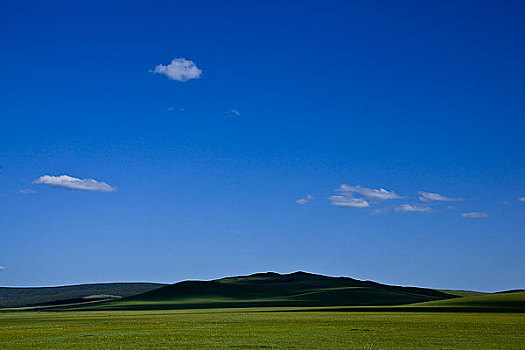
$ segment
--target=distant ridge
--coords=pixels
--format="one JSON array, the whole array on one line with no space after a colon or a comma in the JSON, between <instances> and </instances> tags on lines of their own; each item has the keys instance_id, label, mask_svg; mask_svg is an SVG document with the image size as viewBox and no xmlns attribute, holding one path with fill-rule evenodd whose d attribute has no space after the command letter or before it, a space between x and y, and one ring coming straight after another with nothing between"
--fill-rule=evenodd
<instances>
[{"instance_id":1,"label":"distant ridge","mask_svg":"<svg viewBox=\"0 0 525 350\"><path fill-rule=\"evenodd\" d=\"M165 284L151 283L97 283L93 284L85 284L51 287L0 287L0 308L13 307L37 306L70 304L91 301L127 297L142 293L165 286Z\"/></svg>"},{"instance_id":2,"label":"distant ridge","mask_svg":"<svg viewBox=\"0 0 525 350\"><path fill-rule=\"evenodd\" d=\"M494 293L501 294L514 293L525 292L525 289L516 289L512 290L508 290L496 292Z\"/></svg>"},{"instance_id":3,"label":"distant ridge","mask_svg":"<svg viewBox=\"0 0 525 350\"><path fill-rule=\"evenodd\" d=\"M137 295L119 300L90 305L88 309L180 309L197 308L287 306L345 306L400 305L454 298L458 296L426 288L393 286L370 281L362 281L347 277L332 277L299 271L288 274L281 274L274 272L255 273L245 276L227 277L209 281L185 281L169 285Z\"/></svg>"}]
</instances>

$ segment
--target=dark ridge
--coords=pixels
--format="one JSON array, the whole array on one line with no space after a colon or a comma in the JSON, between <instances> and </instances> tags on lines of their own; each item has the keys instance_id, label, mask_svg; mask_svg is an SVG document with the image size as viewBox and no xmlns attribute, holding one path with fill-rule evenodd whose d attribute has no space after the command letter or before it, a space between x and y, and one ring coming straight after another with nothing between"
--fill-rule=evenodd
<instances>
[{"instance_id":1,"label":"dark ridge","mask_svg":"<svg viewBox=\"0 0 525 350\"><path fill-rule=\"evenodd\" d=\"M266 272L262 273L255 273L248 276L249 277L275 277L280 276L280 274L275 272ZM231 278L236 278L234 277L228 277Z\"/></svg>"},{"instance_id":2,"label":"dark ridge","mask_svg":"<svg viewBox=\"0 0 525 350\"><path fill-rule=\"evenodd\" d=\"M39 305L45 305L51 303L59 302L62 300L81 300L84 298L95 295L109 295L119 297L128 297L150 291L167 285L164 284L150 283L101 283L99 284L86 284L65 286L53 287L0 287L0 308L11 307L19 307Z\"/></svg>"},{"instance_id":3,"label":"dark ridge","mask_svg":"<svg viewBox=\"0 0 525 350\"><path fill-rule=\"evenodd\" d=\"M100 309L169 309L239 307L283 306L358 306L381 305L398 305L453 298L458 297L446 293L430 289L411 287L392 286L369 281L362 281L347 277L331 277L298 271L290 274L281 274L273 272L257 273L246 276L229 277L208 281L185 281L173 284L137 295L115 301L104 302L92 307Z\"/></svg>"}]
</instances>

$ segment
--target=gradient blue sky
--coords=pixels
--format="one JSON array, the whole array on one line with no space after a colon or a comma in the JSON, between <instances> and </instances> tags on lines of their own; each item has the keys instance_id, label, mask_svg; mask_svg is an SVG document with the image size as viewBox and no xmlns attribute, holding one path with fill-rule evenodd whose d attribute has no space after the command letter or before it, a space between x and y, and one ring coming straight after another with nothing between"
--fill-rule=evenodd
<instances>
[{"instance_id":1,"label":"gradient blue sky","mask_svg":"<svg viewBox=\"0 0 525 350\"><path fill-rule=\"evenodd\" d=\"M0 267L0 286L33 286L112 281L147 281L172 282L187 279L203 279L265 271L289 272L298 270L399 284L489 291L525 287L525 201L518 200L525 195L525 4L521 1L106 1L75 2L6 0L0 6ZM68 189L32 183L44 175L93 179L118 189L111 192ZM167 65L175 58L191 59L202 72L201 77L183 82L152 72L158 64ZM399 198L382 200L363 188L392 190ZM437 193L455 201L420 201L419 191ZM357 208L340 205L366 202L369 207ZM357 192L335 191L344 183ZM482 218L463 217L475 211Z\"/></svg>"}]
</instances>

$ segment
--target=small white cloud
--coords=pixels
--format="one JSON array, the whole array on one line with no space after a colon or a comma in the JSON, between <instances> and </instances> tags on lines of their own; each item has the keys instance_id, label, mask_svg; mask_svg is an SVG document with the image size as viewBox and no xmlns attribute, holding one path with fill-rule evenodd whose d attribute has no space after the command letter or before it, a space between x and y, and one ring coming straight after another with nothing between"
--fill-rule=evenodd
<instances>
[{"instance_id":1,"label":"small white cloud","mask_svg":"<svg viewBox=\"0 0 525 350\"><path fill-rule=\"evenodd\" d=\"M340 207L363 208L369 207L370 205L367 201L361 198L355 198L351 196L339 195L335 195L328 198L331 202L332 205Z\"/></svg>"},{"instance_id":2,"label":"small white cloud","mask_svg":"<svg viewBox=\"0 0 525 350\"><path fill-rule=\"evenodd\" d=\"M420 191L417 193L420 195L419 199L424 202L439 201L461 201L464 199L460 198L452 198L436 193L432 193Z\"/></svg>"},{"instance_id":3,"label":"small white cloud","mask_svg":"<svg viewBox=\"0 0 525 350\"><path fill-rule=\"evenodd\" d=\"M93 179L81 179L65 175L55 176L45 175L32 182L35 184L42 184L51 186L56 187L60 187L70 189L90 191L107 192L113 192L117 189L104 182L100 182Z\"/></svg>"},{"instance_id":4,"label":"small white cloud","mask_svg":"<svg viewBox=\"0 0 525 350\"><path fill-rule=\"evenodd\" d=\"M240 116L241 114L241 112L239 110L235 109L230 109L228 110L223 112L223 114L231 114L236 116Z\"/></svg>"},{"instance_id":5,"label":"small white cloud","mask_svg":"<svg viewBox=\"0 0 525 350\"><path fill-rule=\"evenodd\" d=\"M32 194L36 193L36 191L29 189L22 189L17 191L19 192L17 193L26 194Z\"/></svg>"},{"instance_id":6,"label":"small white cloud","mask_svg":"<svg viewBox=\"0 0 525 350\"><path fill-rule=\"evenodd\" d=\"M194 79L198 79L202 74L202 70L198 68L194 62L190 60L183 58L177 58L172 60L170 64L166 65L160 64L156 66L152 72L158 74L164 74L169 78L173 80L184 82L188 80Z\"/></svg>"},{"instance_id":7,"label":"small white cloud","mask_svg":"<svg viewBox=\"0 0 525 350\"><path fill-rule=\"evenodd\" d=\"M525 202L525 196L518 198L519 201Z\"/></svg>"},{"instance_id":8,"label":"small white cloud","mask_svg":"<svg viewBox=\"0 0 525 350\"><path fill-rule=\"evenodd\" d=\"M7 269L3 266L0 266L0 271L3 270Z\"/></svg>"},{"instance_id":9,"label":"small white cloud","mask_svg":"<svg viewBox=\"0 0 525 350\"><path fill-rule=\"evenodd\" d=\"M462 217L467 218L485 218L489 216L488 213L484 212L469 212L465 213L462 213Z\"/></svg>"},{"instance_id":10,"label":"small white cloud","mask_svg":"<svg viewBox=\"0 0 525 350\"><path fill-rule=\"evenodd\" d=\"M357 186L350 186L343 183L336 191L344 195L350 196L353 194L358 194L370 200L380 200L399 199L404 197L398 195L393 191L388 191L382 188L377 189L373 189Z\"/></svg>"},{"instance_id":11,"label":"small white cloud","mask_svg":"<svg viewBox=\"0 0 525 350\"><path fill-rule=\"evenodd\" d=\"M312 195L308 194L305 198L303 198L296 200L296 203L300 205L304 205L312 201L314 197Z\"/></svg>"},{"instance_id":12,"label":"small white cloud","mask_svg":"<svg viewBox=\"0 0 525 350\"><path fill-rule=\"evenodd\" d=\"M432 212L435 210L429 207L424 207L407 204L404 204L399 207L395 209L398 212Z\"/></svg>"},{"instance_id":13,"label":"small white cloud","mask_svg":"<svg viewBox=\"0 0 525 350\"><path fill-rule=\"evenodd\" d=\"M371 214L373 215L377 215L386 213L390 210L387 208L383 208L381 209L377 209L373 210Z\"/></svg>"}]
</instances>

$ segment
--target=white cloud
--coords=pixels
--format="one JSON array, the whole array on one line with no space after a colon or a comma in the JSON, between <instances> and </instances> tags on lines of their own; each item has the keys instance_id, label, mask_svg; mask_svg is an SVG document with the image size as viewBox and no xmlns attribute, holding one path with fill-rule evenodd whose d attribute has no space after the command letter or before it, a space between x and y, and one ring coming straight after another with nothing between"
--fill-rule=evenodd
<instances>
[{"instance_id":1,"label":"white cloud","mask_svg":"<svg viewBox=\"0 0 525 350\"><path fill-rule=\"evenodd\" d=\"M3 270L7 269L3 266L0 266L0 271Z\"/></svg>"},{"instance_id":2,"label":"white cloud","mask_svg":"<svg viewBox=\"0 0 525 350\"><path fill-rule=\"evenodd\" d=\"M518 198L519 201L525 202L525 196Z\"/></svg>"},{"instance_id":3,"label":"white cloud","mask_svg":"<svg viewBox=\"0 0 525 350\"><path fill-rule=\"evenodd\" d=\"M339 188L334 190L340 194L328 197L332 205L341 207L362 208L370 207L370 201L386 200L404 198L392 191L388 191L382 188L377 189L373 189L357 186L353 186L342 184ZM356 193L359 196L355 198Z\"/></svg>"},{"instance_id":4,"label":"white cloud","mask_svg":"<svg viewBox=\"0 0 525 350\"><path fill-rule=\"evenodd\" d=\"M381 214L386 213L389 211L389 208L380 208L382 209L377 209L373 210L372 215L377 215Z\"/></svg>"},{"instance_id":5,"label":"white cloud","mask_svg":"<svg viewBox=\"0 0 525 350\"><path fill-rule=\"evenodd\" d=\"M351 196L341 195L336 195L329 197L329 201L330 200L332 205L340 207L363 208L369 207L370 205L367 201L361 198L355 198Z\"/></svg>"},{"instance_id":6,"label":"white cloud","mask_svg":"<svg viewBox=\"0 0 525 350\"><path fill-rule=\"evenodd\" d=\"M234 109L231 109L230 113L231 111L231 113L237 115L235 116L240 116L241 114L238 110Z\"/></svg>"},{"instance_id":7,"label":"white cloud","mask_svg":"<svg viewBox=\"0 0 525 350\"><path fill-rule=\"evenodd\" d=\"M350 186L343 183L336 191L341 193L347 196L352 196L352 194L356 193L370 200L384 200L404 198L404 197L398 195L392 191L388 191L382 188L377 189L373 189L356 186Z\"/></svg>"},{"instance_id":8,"label":"white cloud","mask_svg":"<svg viewBox=\"0 0 525 350\"><path fill-rule=\"evenodd\" d=\"M303 198L296 200L296 203L300 205L304 205L312 201L314 197L312 195L308 194L305 198Z\"/></svg>"},{"instance_id":9,"label":"white cloud","mask_svg":"<svg viewBox=\"0 0 525 350\"><path fill-rule=\"evenodd\" d=\"M184 82L188 80L200 78L203 70L199 69L193 61L182 58L177 58L172 60L170 64L166 65L159 64L154 68L153 73L162 74L166 75L170 79L179 81Z\"/></svg>"},{"instance_id":10,"label":"white cloud","mask_svg":"<svg viewBox=\"0 0 525 350\"><path fill-rule=\"evenodd\" d=\"M420 195L419 199L424 202L439 201L461 201L464 199L460 198L452 198L436 193L432 193L420 191L417 193Z\"/></svg>"},{"instance_id":11,"label":"white cloud","mask_svg":"<svg viewBox=\"0 0 525 350\"><path fill-rule=\"evenodd\" d=\"M36 191L29 189L22 189L17 191L19 192L17 193L26 194L32 194L36 193Z\"/></svg>"},{"instance_id":12,"label":"white cloud","mask_svg":"<svg viewBox=\"0 0 525 350\"><path fill-rule=\"evenodd\" d=\"M488 213L484 212L469 212L465 213L462 213L462 217L467 218L485 218L489 216Z\"/></svg>"},{"instance_id":13,"label":"white cloud","mask_svg":"<svg viewBox=\"0 0 525 350\"><path fill-rule=\"evenodd\" d=\"M429 207L424 207L407 204L404 204L399 207L395 209L398 212L432 212L435 210Z\"/></svg>"},{"instance_id":14,"label":"white cloud","mask_svg":"<svg viewBox=\"0 0 525 350\"><path fill-rule=\"evenodd\" d=\"M45 175L32 182L35 184L43 184L55 187L61 187L70 189L90 191L107 192L112 192L117 189L104 182L100 182L93 179L81 179L65 175L55 176Z\"/></svg>"}]
</instances>

